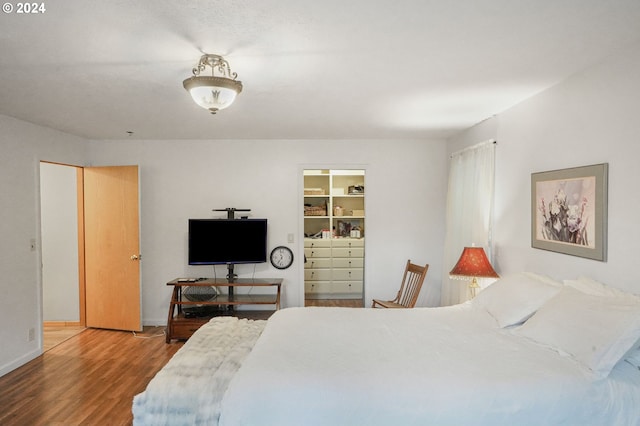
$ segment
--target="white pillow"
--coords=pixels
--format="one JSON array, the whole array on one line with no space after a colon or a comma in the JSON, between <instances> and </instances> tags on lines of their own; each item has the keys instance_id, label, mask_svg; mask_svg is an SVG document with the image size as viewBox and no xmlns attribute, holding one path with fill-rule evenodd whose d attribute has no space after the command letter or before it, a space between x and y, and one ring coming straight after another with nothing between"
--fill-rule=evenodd
<instances>
[{"instance_id":1,"label":"white pillow","mask_svg":"<svg viewBox=\"0 0 640 426\"><path fill-rule=\"evenodd\" d=\"M472 304L485 309L496 319L500 327L506 327L521 323L531 316L542 305L560 291L562 284L547 277L529 273L519 273L501 278L483 290L472 300Z\"/></svg>"},{"instance_id":2,"label":"white pillow","mask_svg":"<svg viewBox=\"0 0 640 426\"><path fill-rule=\"evenodd\" d=\"M587 277L582 276L575 280L564 280L564 284L574 288L584 293L598 296L611 297L640 297L639 296L607 285Z\"/></svg>"},{"instance_id":3,"label":"white pillow","mask_svg":"<svg viewBox=\"0 0 640 426\"><path fill-rule=\"evenodd\" d=\"M617 297L605 297L587 294L566 285L558 294L542 306L527 322L514 332L537 342L551 347L559 352L568 354L591 370L599 377L606 377L617 363L636 347L640 338L640 303L637 298Z\"/></svg>"},{"instance_id":4,"label":"white pillow","mask_svg":"<svg viewBox=\"0 0 640 426\"><path fill-rule=\"evenodd\" d=\"M640 303L640 296L612 287L587 277L582 276L575 280L564 280L564 284L577 289L585 293L598 296L609 297L637 298ZM636 345L637 347L630 351L626 358L627 361L634 366L640 369L640 349L636 348L640 345L640 340Z\"/></svg>"},{"instance_id":5,"label":"white pillow","mask_svg":"<svg viewBox=\"0 0 640 426\"><path fill-rule=\"evenodd\" d=\"M556 287L562 287L563 283L552 278L546 275L532 272L522 272L522 274L528 277L544 282Z\"/></svg>"}]
</instances>

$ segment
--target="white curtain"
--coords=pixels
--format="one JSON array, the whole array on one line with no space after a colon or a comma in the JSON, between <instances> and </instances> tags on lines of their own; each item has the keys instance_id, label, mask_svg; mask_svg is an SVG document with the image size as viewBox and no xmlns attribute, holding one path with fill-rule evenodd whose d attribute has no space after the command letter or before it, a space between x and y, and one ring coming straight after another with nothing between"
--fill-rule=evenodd
<instances>
[{"instance_id":1,"label":"white curtain","mask_svg":"<svg viewBox=\"0 0 640 426\"><path fill-rule=\"evenodd\" d=\"M449 279L449 272L457 261L465 246L483 247L490 261L492 261L491 242L491 234L494 192L495 141L491 140L465 149L452 154L450 161L447 202L445 246L443 271L441 304L445 306L465 302L468 298L467 281Z\"/></svg>"}]
</instances>

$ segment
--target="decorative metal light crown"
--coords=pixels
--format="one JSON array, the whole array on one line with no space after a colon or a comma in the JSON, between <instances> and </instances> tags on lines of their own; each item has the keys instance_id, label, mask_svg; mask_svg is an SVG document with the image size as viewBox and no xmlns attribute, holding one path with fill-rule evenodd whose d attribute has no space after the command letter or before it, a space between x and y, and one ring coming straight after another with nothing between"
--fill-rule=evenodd
<instances>
[{"instance_id":1,"label":"decorative metal light crown","mask_svg":"<svg viewBox=\"0 0 640 426\"><path fill-rule=\"evenodd\" d=\"M191 95L194 101L200 106L208 110L214 115L219 110L227 108L233 103L237 95L241 92L243 87L241 81L236 81L237 73L232 73L229 64L222 56L211 54L204 54L200 59L198 65L192 70L193 75L183 81L183 86ZM200 75L207 67L211 67L211 76L206 76ZM217 71L220 75L216 76Z\"/></svg>"}]
</instances>

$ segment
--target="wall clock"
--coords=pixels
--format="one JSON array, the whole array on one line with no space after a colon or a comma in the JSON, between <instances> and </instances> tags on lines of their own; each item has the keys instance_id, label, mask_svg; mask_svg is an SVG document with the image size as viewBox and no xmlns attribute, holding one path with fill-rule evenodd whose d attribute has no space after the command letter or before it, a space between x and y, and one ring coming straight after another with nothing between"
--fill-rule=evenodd
<instances>
[{"instance_id":1,"label":"wall clock","mask_svg":"<svg viewBox=\"0 0 640 426\"><path fill-rule=\"evenodd\" d=\"M270 258L271 263L275 268L280 269L285 269L289 268L292 264L294 259L293 252L288 247L284 246L278 246L271 251Z\"/></svg>"}]
</instances>

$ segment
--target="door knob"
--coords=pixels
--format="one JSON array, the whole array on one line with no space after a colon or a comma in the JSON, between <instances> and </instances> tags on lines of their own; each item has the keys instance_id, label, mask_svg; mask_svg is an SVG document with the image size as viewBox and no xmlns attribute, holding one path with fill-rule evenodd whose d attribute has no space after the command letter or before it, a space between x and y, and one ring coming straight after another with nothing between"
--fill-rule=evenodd
<instances>
[{"instance_id":1,"label":"door knob","mask_svg":"<svg viewBox=\"0 0 640 426\"><path fill-rule=\"evenodd\" d=\"M141 257L141 255L135 255L135 254L131 256L130 259L133 260L139 260Z\"/></svg>"}]
</instances>

